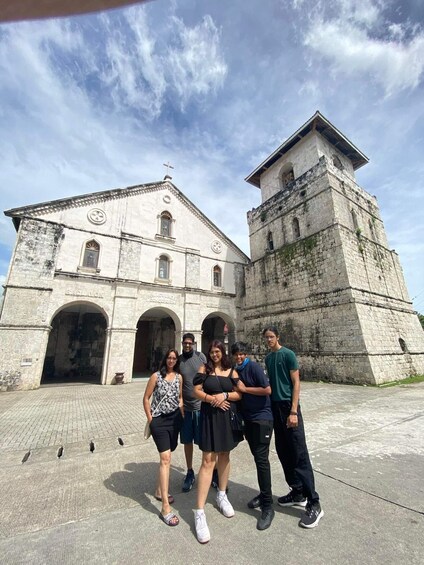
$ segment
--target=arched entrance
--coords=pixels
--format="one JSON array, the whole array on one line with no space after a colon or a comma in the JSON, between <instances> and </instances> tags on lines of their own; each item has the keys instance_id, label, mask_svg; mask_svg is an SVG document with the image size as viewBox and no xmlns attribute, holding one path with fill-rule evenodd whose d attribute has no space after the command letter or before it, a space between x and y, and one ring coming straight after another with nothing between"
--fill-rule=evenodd
<instances>
[{"instance_id":1,"label":"arched entrance","mask_svg":"<svg viewBox=\"0 0 424 565\"><path fill-rule=\"evenodd\" d=\"M235 326L233 320L226 314L220 312L216 312L208 315L204 320L202 324L202 351L206 353L211 341L216 339L222 341L225 345L228 353L232 344L235 340Z\"/></svg>"},{"instance_id":2,"label":"arched entrance","mask_svg":"<svg viewBox=\"0 0 424 565\"><path fill-rule=\"evenodd\" d=\"M41 384L79 382L100 383L105 347L107 322L104 315L97 306L87 303L76 303L65 307L56 314L51 323L52 328L50 332L44 363Z\"/></svg>"},{"instance_id":3,"label":"arched entrance","mask_svg":"<svg viewBox=\"0 0 424 565\"><path fill-rule=\"evenodd\" d=\"M137 330L135 342L133 370L133 378L142 378L149 377L153 372L157 370L162 359L166 351L170 348L175 348L176 344L176 332L181 330L180 324L174 313L164 308L152 308L144 313L140 318L137 324Z\"/></svg>"}]
</instances>

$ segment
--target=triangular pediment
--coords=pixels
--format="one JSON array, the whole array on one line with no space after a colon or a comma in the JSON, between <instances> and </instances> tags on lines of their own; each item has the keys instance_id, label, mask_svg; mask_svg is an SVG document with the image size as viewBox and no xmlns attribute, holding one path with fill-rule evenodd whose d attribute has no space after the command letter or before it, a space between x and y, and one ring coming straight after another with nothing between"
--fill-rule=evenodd
<instances>
[{"instance_id":1,"label":"triangular pediment","mask_svg":"<svg viewBox=\"0 0 424 565\"><path fill-rule=\"evenodd\" d=\"M229 247L240 257L241 261L246 262L248 258L220 229L169 180L131 186L124 188L118 188L38 203L32 205L6 210L5 215L11 217L17 230L22 218L37 218L67 225L73 224L70 218L73 211L85 209L100 209L105 205L111 206L113 201L126 200L133 203L139 201L138 196L143 203L143 197L153 193L164 192L178 200L188 212L192 214L218 238L224 242ZM166 198L160 207L166 209ZM146 201L146 207L151 205ZM86 213L80 215L85 217ZM128 231L124 228L122 232Z\"/></svg>"}]
</instances>

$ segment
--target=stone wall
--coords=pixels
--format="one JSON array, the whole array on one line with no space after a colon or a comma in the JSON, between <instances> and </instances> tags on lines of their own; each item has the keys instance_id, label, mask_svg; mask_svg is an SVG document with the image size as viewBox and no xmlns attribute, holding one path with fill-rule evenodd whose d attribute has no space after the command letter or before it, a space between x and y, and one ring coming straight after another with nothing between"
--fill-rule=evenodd
<instances>
[{"instance_id":1,"label":"stone wall","mask_svg":"<svg viewBox=\"0 0 424 565\"><path fill-rule=\"evenodd\" d=\"M341 382L377 384L423 372L424 334L409 299L397 253L388 249L386 236L376 200L354 183L351 172L347 174L335 166L328 155L323 154L315 165L248 214L252 261L246 268L246 295L244 311L244 337L251 344L259 360L266 354L261 335L263 327L270 324L279 326L284 344L296 351L301 362L303 377ZM289 155L274 165L275 171L280 170ZM265 174L269 180L271 174L268 170Z\"/></svg>"}]
</instances>

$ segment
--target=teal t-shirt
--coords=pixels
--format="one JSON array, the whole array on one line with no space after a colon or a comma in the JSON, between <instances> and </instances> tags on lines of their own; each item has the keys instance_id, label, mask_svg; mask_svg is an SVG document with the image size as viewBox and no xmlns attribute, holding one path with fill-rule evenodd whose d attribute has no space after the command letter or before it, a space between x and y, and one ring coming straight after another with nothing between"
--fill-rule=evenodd
<instances>
[{"instance_id":1,"label":"teal t-shirt","mask_svg":"<svg viewBox=\"0 0 424 565\"><path fill-rule=\"evenodd\" d=\"M291 400L293 387L290 375L290 371L299 369L298 362L295 353L291 350L285 347L281 347L278 351L272 352L267 355L265 359L265 363L272 390L271 399L273 401Z\"/></svg>"}]
</instances>

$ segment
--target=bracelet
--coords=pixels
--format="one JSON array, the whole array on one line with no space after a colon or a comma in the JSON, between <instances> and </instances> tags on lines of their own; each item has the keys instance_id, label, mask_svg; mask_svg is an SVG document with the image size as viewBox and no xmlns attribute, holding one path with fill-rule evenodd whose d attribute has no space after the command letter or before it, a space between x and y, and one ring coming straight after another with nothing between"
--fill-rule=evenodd
<instances>
[{"instance_id":1,"label":"bracelet","mask_svg":"<svg viewBox=\"0 0 424 565\"><path fill-rule=\"evenodd\" d=\"M290 415L293 415L298 416L297 412L293 411L290 411Z\"/></svg>"},{"instance_id":2,"label":"bracelet","mask_svg":"<svg viewBox=\"0 0 424 565\"><path fill-rule=\"evenodd\" d=\"M228 392L224 392L224 400L228 400L229 396L229 393Z\"/></svg>"}]
</instances>

